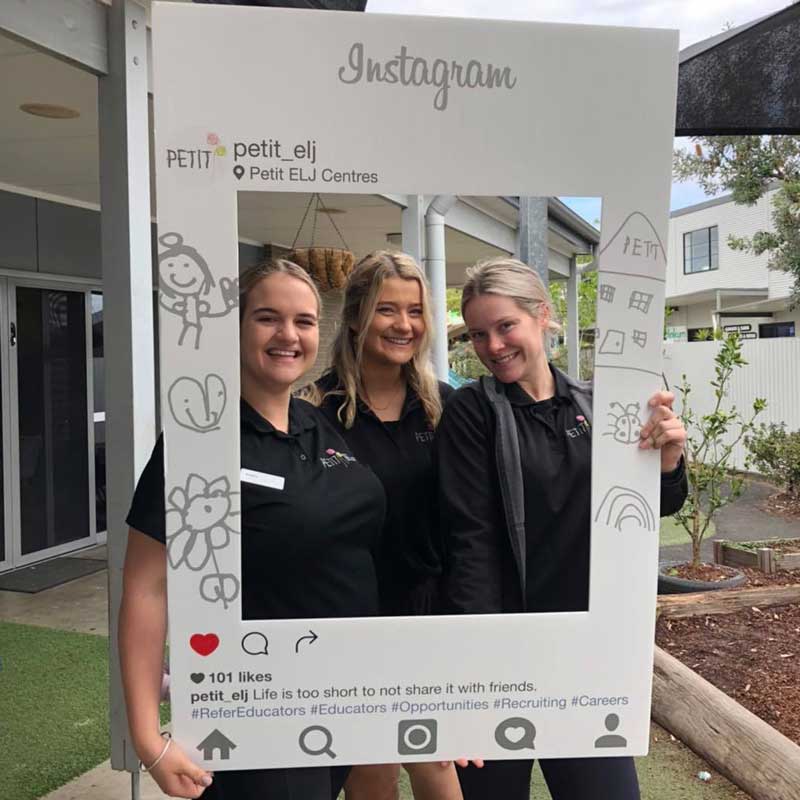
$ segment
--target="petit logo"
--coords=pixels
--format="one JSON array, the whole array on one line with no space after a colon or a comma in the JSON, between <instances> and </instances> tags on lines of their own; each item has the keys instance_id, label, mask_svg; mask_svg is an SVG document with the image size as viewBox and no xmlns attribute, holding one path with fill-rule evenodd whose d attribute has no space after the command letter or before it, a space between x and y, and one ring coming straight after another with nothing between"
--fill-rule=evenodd
<instances>
[{"instance_id":1,"label":"petit logo","mask_svg":"<svg viewBox=\"0 0 800 800\"><path fill-rule=\"evenodd\" d=\"M591 428L586 418L582 415L577 415L576 418L577 425L572 428L566 429L565 433L570 438L577 438L590 432Z\"/></svg>"},{"instance_id":2,"label":"petit logo","mask_svg":"<svg viewBox=\"0 0 800 800\"><path fill-rule=\"evenodd\" d=\"M205 146L190 148L167 148L166 155L168 168L200 170L208 170L212 168L214 157L224 157L227 153L227 149L222 143L218 134L210 132L206 135Z\"/></svg>"},{"instance_id":3,"label":"petit logo","mask_svg":"<svg viewBox=\"0 0 800 800\"><path fill-rule=\"evenodd\" d=\"M350 455L339 452L329 447L325 452L325 456L321 457L320 461L325 469L333 468L339 466L349 467L351 463L356 463L356 459Z\"/></svg>"}]
</instances>

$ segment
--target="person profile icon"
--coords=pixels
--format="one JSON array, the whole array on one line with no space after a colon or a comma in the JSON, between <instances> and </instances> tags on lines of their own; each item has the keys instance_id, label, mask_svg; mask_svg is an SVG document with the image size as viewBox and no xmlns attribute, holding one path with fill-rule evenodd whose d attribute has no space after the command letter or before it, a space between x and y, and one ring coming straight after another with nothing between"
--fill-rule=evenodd
<instances>
[{"instance_id":1,"label":"person profile icon","mask_svg":"<svg viewBox=\"0 0 800 800\"><path fill-rule=\"evenodd\" d=\"M620 720L617 714L611 713L605 717L605 726L609 733L602 736L595 740L595 748L608 748L623 747L627 746L627 741L625 737L613 733L619 725Z\"/></svg>"}]
</instances>

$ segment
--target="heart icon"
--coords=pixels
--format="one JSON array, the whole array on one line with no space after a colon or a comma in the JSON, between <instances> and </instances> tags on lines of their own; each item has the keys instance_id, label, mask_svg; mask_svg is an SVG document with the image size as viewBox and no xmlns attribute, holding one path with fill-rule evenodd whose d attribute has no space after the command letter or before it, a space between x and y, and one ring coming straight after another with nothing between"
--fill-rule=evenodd
<instances>
[{"instance_id":1,"label":"heart icon","mask_svg":"<svg viewBox=\"0 0 800 800\"><path fill-rule=\"evenodd\" d=\"M192 635L189 642L192 649L202 656L207 656L214 652L219 645L219 637L212 632L207 634L196 634Z\"/></svg>"},{"instance_id":2,"label":"heart icon","mask_svg":"<svg viewBox=\"0 0 800 800\"><path fill-rule=\"evenodd\" d=\"M510 742L515 744L523 740L526 732L523 727L507 727L504 732L506 739Z\"/></svg>"},{"instance_id":3,"label":"heart icon","mask_svg":"<svg viewBox=\"0 0 800 800\"><path fill-rule=\"evenodd\" d=\"M192 681L196 684L202 683L205 677L205 673L191 673L190 677Z\"/></svg>"}]
</instances>

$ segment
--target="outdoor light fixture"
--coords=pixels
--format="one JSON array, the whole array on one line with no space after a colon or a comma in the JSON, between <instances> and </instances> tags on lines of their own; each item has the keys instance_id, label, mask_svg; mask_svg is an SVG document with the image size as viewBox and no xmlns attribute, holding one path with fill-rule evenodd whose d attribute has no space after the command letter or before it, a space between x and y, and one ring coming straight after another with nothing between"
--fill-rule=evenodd
<instances>
[{"instance_id":1,"label":"outdoor light fixture","mask_svg":"<svg viewBox=\"0 0 800 800\"><path fill-rule=\"evenodd\" d=\"M43 103L24 103L19 106L20 110L28 114L35 116L53 119L73 119L80 116L80 112L74 109L65 106Z\"/></svg>"}]
</instances>

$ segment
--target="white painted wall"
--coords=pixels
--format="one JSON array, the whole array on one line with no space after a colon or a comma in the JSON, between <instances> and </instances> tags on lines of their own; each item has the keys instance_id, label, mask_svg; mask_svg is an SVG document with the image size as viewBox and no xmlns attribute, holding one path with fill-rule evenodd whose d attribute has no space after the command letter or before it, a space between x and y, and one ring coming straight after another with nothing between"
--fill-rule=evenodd
<instances>
[{"instance_id":1,"label":"white painted wall","mask_svg":"<svg viewBox=\"0 0 800 800\"><path fill-rule=\"evenodd\" d=\"M758 417L761 422L785 422L789 430L800 430L800 405L796 402L800 394L800 337L765 340L743 341L743 355L748 365L735 371L728 400L743 411L751 410L754 398L761 396L767 399L767 409ZM681 382L681 377L684 373L692 387L691 400L695 412L701 414L711 412L714 403L713 388L710 383L714 376L714 358L720 344L716 342L696 342L692 343L665 343L663 369L669 386L678 396L676 410L680 413L680 396L676 388ZM746 449L740 445L734 449L734 466L744 469Z\"/></svg>"},{"instance_id":2,"label":"white painted wall","mask_svg":"<svg viewBox=\"0 0 800 800\"><path fill-rule=\"evenodd\" d=\"M771 288L766 254L757 257L749 253L732 250L727 245L728 235L750 236L757 231L771 228L771 198L774 192L768 192L752 208L729 202L714 205L670 218L668 238L668 255L666 293L668 303L669 297L718 288ZM683 234L714 225L718 225L719 255L719 269L706 272L684 275L683 268ZM785 296L786 291L781 280L782 272L773 276L775 291L784 293L775 296Z\"/></svg>"}]
</instances>

